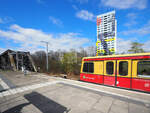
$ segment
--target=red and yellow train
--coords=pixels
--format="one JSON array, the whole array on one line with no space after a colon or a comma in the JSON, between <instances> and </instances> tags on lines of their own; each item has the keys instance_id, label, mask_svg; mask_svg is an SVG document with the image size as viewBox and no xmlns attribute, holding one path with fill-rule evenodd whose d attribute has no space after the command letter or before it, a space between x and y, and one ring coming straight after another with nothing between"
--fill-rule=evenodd
<instances>
[{"instance_id":1,"label":"red and yellow train","mask_svg":"<svg viewBox=\"0 0 150 113\"><path fill-rule=\"evenodd\" d=\"M80 80L90 82L112 86L117 87L125 88L143 91L146 92L150 92L150 53L140 53L138 54L119 55L102 56L90 57L84 57L82 61L81 71L80 76Z\"/></svg>"}]
</instances>

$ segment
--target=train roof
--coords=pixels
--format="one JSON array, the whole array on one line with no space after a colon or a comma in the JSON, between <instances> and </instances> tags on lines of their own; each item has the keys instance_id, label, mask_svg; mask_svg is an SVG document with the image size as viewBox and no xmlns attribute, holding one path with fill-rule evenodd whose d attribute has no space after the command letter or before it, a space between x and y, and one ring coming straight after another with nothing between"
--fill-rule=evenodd
<instances>
[{"instance_id":1,"label":"train roof","mask_svg":"<svg viewBox=\"0 0 150 113\"><path fill-rule=\"evenodd\" d=\"M118 55L114 55L100 56L88 57L84 57L83 60L86 59L100 59L103 58L101 59L106 58L117 58L126 57L130 57L143 56L149 56L150 58L150 53L137 53L133 54L126 54Z\"/></svg>"}]
</instances>

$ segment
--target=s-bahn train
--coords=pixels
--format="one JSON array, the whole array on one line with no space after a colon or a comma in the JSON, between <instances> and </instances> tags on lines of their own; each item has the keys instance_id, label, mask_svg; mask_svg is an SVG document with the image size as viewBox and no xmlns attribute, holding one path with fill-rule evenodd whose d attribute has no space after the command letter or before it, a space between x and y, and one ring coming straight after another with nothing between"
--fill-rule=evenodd
<instances>
[{"instance_id":1,"label":"s-bahn train","mask_svg":"<svg viewBox=\"0 0 150 113\"><path fill-rule=\"evenodd\" d=\"M140 53L136 54L118 55L101 56L91 57L84 57L82 60L81 71L80 76L80 80L94 83L106 85L111 86L124 88L138 90L150 93L150 53Z\"/></svg>"}]
</instances>

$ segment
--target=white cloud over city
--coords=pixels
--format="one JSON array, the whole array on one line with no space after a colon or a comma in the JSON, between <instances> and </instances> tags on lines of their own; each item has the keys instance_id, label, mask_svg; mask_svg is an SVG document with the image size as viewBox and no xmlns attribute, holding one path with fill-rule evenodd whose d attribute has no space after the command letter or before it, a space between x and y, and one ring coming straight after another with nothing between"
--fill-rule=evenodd
<instances>
[{"instance_id":1,"label":"white cloud over city","mask_svg":"<svg viewBox=\"0 0 150 113\"><path fill-rule=\"evenodd\" d=\"M127 30L120 32L121 34L126 35L136 34L141 35L141 36L150 34L150 19L146 24L139 28Z\"/></svg>"},{"instance_id":2,"label":"white cloud over city","mask_svg":"<svg viewBox=\"0 0 150 113\"><path fill-rule=\"evenodd\" d=\"M0 49L0 54L6 50L7 49L1 48Z\"/></svg>"},{"instance_id":3,"label":"white cloud over city","mask_svg":"<svg viewBox=\"0 0 150 113\"><path fill-rule=\"evenodd\" d=\"M145 42L142 48L147 52L147 51L150 52L150 40L147 41ZM150 39L150 37L148 38Z\"/></svg>"},{"instance_id":4,"label":"white cloud over city","mask_svg":"<svg viewBox=\"0 0 150 113\"><path fill-rule=\"evenodd\" d=\"M96 21L96 17L93 13L86 10L81 10L76 13L76 17L80 18L80 19L92 21Z\"/></svg>"},{"instance_id":5,"label":"white cloud over city","mask_svg":"<svg viewBox=\"0 0 150 113\"><path fill-rule=\"evenodd\" d=\"M127 53L130 48L131 50L132 42L138 42L138 40L133 38L129 39L117 38L117 53ZM140 47L143 48L145 52L150 52L150 40L149 40L147 41L146 41L142 43L144 45L142 46Z\"/></svg>"},{"instance_id":6,"label":"white cloud over city","mask_svg":"<svg viewBox=\"0 0 150 113\"><path fill-rule=\"evenodd\" d=\"M0 30L0 38L7 41L8 40L10 40L15 43L20 45L19 50L29 51L33 52L39 50L43 50L45 45L39 41L47 41L51 44L49 44L49 49L52 50L59 50L57 49L65 50L69 50L73 48L76 49L80 48L80 47L89 42L89 39L87 38L82 37L80 34L76 33L65 33L67 34L61 33L55 35L53 34L44 33L43 31L35 29L28 28L24 28L18 25L11 25L9 29L10 30ZM0 49L1 51L2 49L2 48ZM13 50L13 47L12 48Z\"/></svg>"},{"instance_id":7,"label":"white cloud over city","mask_svg":"<svg viewBox=\"0 0 150 113\"><path fill-rule=\"evenodd\" d=\"M21 45L18 47L13 47L10 49L27 51L34 52L40 50L45 50L45 44L44 44L39 41L45 41L49 42L49 50L54 50L54 51L59 49L61 50L65 50L67 51L73 48L74 49L78 50L80 47L87 48L85 45L91 42L90 39L83 37L78 33L62 33L56 34L56 35L43 32L43 31L31 28L24 28L20 26L15 24L16 25L11 25L8 30L0 30L0 39L2 40L11 41L11 42ZM117 38L117 53L121 53L126 52L131 48L131 43L136 40L133 39L133 37L130 41L130 39ZM147 51L150 51L149 44L150 46L150 41L148 41L144 43L143 49ZM0 48L0 53L7 49L9 49L10 48Z\"/></svg>"},{"instance_id":8,"label":"white cloud over city","mask_svg":"<svg viewBox=\"0 0 150 113\"><path fill-rule=\"evenodd\" d=\"M131 47L132 40L126 40L122 38L117 38L117 53L120 53L127 52Z\"/></svg>"},{"instance_id":9,"label":"white cloud over city","mask_svg":"<svg viewBox=\"0 0 150 113\"><path fill-rule=\"evenodd\" d=\"M109 7L121 9L135 8L140 9L145 9L147 6L147 0L101 0L101 4L106 6Z\"/></svg>"}]
</instances>

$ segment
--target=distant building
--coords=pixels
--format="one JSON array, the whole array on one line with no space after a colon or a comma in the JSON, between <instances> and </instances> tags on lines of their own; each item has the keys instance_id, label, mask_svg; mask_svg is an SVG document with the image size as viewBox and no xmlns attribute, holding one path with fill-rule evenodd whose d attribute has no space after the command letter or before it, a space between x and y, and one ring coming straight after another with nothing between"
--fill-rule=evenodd
<instances>
[{"instance_id":1,"label":"distant building","mask_svg":"<svg viewBox=\"0 0 150 113\"><path fill-rule=\"evenodd\" d=\"M116 39L117 33L116 35L117 27L117 22L115 18L115 11L111 11L113 12L110 12L103 14L97 16L97 44L96 42L97 50L97 56L102 55L104 55L115 54L116 50Z\"/></svg>"}]
</instances>

